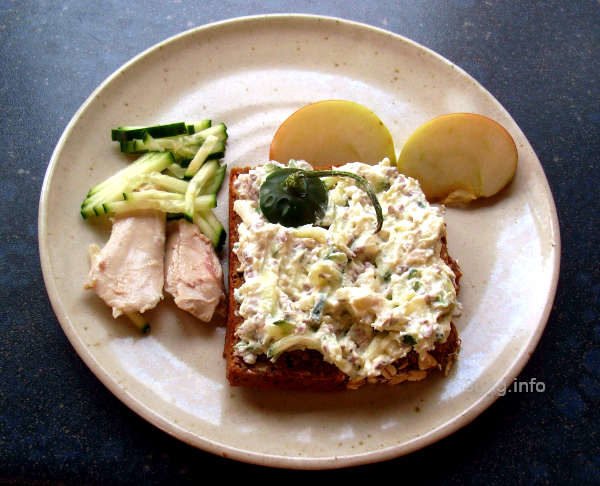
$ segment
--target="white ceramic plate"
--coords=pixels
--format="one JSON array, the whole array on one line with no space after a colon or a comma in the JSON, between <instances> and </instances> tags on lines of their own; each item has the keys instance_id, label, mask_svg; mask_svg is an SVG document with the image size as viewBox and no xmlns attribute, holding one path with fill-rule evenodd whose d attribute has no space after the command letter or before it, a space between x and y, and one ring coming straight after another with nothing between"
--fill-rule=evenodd
<instances>
[{"instance_id":1,"label":"white ceramic plate","mask_svg":"<svg viewBox=\"0 0 600 486\"><path fill-rule=\"evenodd\" d=\"M156 426L194 446L234 459L273 466L297 468L328 468L372 462L402 455L438 440L471 421L497 398L499 389L513 380L534 350L546 322L554 296L559 267L559 230L553 200L541 165L521 130L497 101L473 79L444 58L400 36L368 26L337 19L308 16L285 15L242 18L201 27L170 39L141 54L108 78L79 109L60 139L47 171L40 202L39 235L42 268L50 299L60 322L76 351L103 383L127 405ZM141 338L124 320L113 321L109 309L82 287L88 267L87 245L106 242L108 230L81 220L78 207L90 187L125 165L126 161L108 135L112 126L210 118L227 123L230 136L226 159L229 166L255 164L266 161L269 143L278 125L297 108L309 102L332 98L352 99L373 109L390 129L398 149L416 126L437 115L450 112L476 112L494 118L508 129L518 144L519 167L513 184L494 200L462 210L449 210L447 220L450 253L458 259L464 272L461 297L465 309L457 324L463 343L460 358L450 376L413 384L330 394L262 392L230 388L225 379L225 365L222 355L224 329L202 324L165 302L151 313L152 334ZM220 192L220 219L226 222L227 192Z\"/></svg>"}]
</instances>

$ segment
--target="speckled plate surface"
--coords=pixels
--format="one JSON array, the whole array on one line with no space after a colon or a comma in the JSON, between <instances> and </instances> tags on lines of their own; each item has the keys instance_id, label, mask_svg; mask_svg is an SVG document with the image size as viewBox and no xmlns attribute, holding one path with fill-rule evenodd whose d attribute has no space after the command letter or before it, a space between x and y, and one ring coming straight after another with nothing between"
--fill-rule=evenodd
<instances>
[{"instance_id":1,"label":"speckled plate surface","mask_svg":"<svg viewBox=\"0 0 600 486\"><path fill-rule=\"evenodd\" d=\"M60 322L76 351L103 383L128 406L155 425L190 444L226 457L266 465L296 468L330 468L377 461L405 454L438 440L469 422L490 405L521 370L540 338L552 304L559 270L559 233L555 207L541 165L521 130L497 101L467 74L440 56L404 38L376 28L332 18L284 15L235 19L202 27L176 36L144 52L113 74L94 92L72 119L56 148L47 172L40 201L39 232L42 268L50 299ZM463 268L461 300L465 309L457 324L463 343L460 359L449 376L420 383L331 394L262 392L230 388L225 379L225 365L222 355L224 329L199 323L167 301L151 312L152 334L142 338L123 320L113 320L109 309L82 287L88 268L87 245L105 243L110 230L84 222L78 208L88 189L127 163L109 137L110 127L210 117L227 123L230 136L226 159L229 166L266 162L270 140L279 124L297 108L309 102L330 98L355 100L372 108L390 129L398 149L417 125L439 114L459 111L485 114L504 124L519 145L519 167L512 185L490 201L447 212L449 250ZM227 191L219 195L219 217L226 222Z\"/></svg>"}]
</instances>

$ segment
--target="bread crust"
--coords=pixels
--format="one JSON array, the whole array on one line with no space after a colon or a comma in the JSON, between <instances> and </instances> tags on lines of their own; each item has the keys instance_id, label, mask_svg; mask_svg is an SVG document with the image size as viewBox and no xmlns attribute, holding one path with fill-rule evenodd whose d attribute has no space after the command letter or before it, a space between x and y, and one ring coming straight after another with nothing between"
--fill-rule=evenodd
<instances>
[{"instance_id":1,"label":"bread crust","mask_svg":"<svg viewBox=\"0 0 600 486\"><path fill-rule=\"evenodd\" d=\"M233 246L238 239L238 229L241 219L232 208L237 196L234 186L235 181L240 174L247 173L251 168L232 168L229 183L229 269L228 316L224 352L226 363L228 381L233 386L241 386L262 389L274 389L328 391L358 388L366 383L382 383L394 385L407 381L418 381L425 378L431 372L437 370L447 374L459 351L460 341L455 325L451 323L451 329L448 339L443 343L439 343L430 353L437 363L427 369L419 369L418 353L412 351L405 357L388 366L381 376L367 380L353 381L335 366L324 361L321 353L311 350L297 350L284 353L273 363L263 355L259 356L256 363L251 365L244 362L242 358L234 354L236 339L235 331L244 321L238 313L239 305L234 298L234 290L243 285L243 274L237 270L241 264L233 251ZM462 274L456 261L449 256L445 236L442 240L441 256L457 276L454 283L457 293L459 289L459 280Z\"/></svg>"}]
</instances>

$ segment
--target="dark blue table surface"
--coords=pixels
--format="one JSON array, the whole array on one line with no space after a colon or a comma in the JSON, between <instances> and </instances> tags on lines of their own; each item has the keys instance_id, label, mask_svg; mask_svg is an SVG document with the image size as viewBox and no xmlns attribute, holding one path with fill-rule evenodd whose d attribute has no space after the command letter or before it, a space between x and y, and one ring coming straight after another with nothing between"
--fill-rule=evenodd
<instances>
[{"instance_id":1,"label":"dark blue table surface","mask_svg":"<svg viewBox=\"0 0 600 486\"><path fill-rule=\"evenodd\" d=\"M388 462L345 470L316 473L326 477L366 479L386 474L399 481L414 473L424 482L505 484L600 483L600 440L598 436L600 385L600 283L599 192L600 124L600 4L596 1L370 1L213 1L89 2L70 0L60 2L0 0L0 154L1 233L0 238L0 480L11 482L120 483L206 482L208 473L253 474L261 481L316 474L274 470L233 462L195 449L158 430L129 410L97 380L72 349L51 309L41 275L37 243L37 207L42 180L53 149L70 118L95 87L124 62L159 41L194 26L242 15L282 12L314 13L341 17L370 24L402 34L442 54L478 79L508 110L530 140L544 167L558 208L562 240L562 268L555 304L540 344L519 378L525 382L533 378L546 384L544 393L508 393L467 427L428 448Z\"/></svg>"}]
</instances>

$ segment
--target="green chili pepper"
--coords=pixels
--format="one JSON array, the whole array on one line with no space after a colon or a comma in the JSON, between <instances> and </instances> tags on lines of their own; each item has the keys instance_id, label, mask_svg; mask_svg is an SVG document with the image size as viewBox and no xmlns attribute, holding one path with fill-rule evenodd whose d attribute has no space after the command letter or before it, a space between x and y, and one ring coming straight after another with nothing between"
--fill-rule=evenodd
<instances>
[{"instance_id":1,"label":"green chili pepper","mask_svg":"<svg viewBox=\"0 0 600 486\"><path fill-rule=\"evenodd\" d=\"M367 193L374 207L377 218L377 225L375 233L380 231L383 221L382 209L372 188L366 179L353 173L334 170L306 170L294 168L277 168L269 174L260 188L259 200L261 210L269 222L282 224L287 227L294 227L314 223L325 214L328 202L327 188L319 178L337 176L353 178L359 187Z\"/></svg>"}]
</instances>

